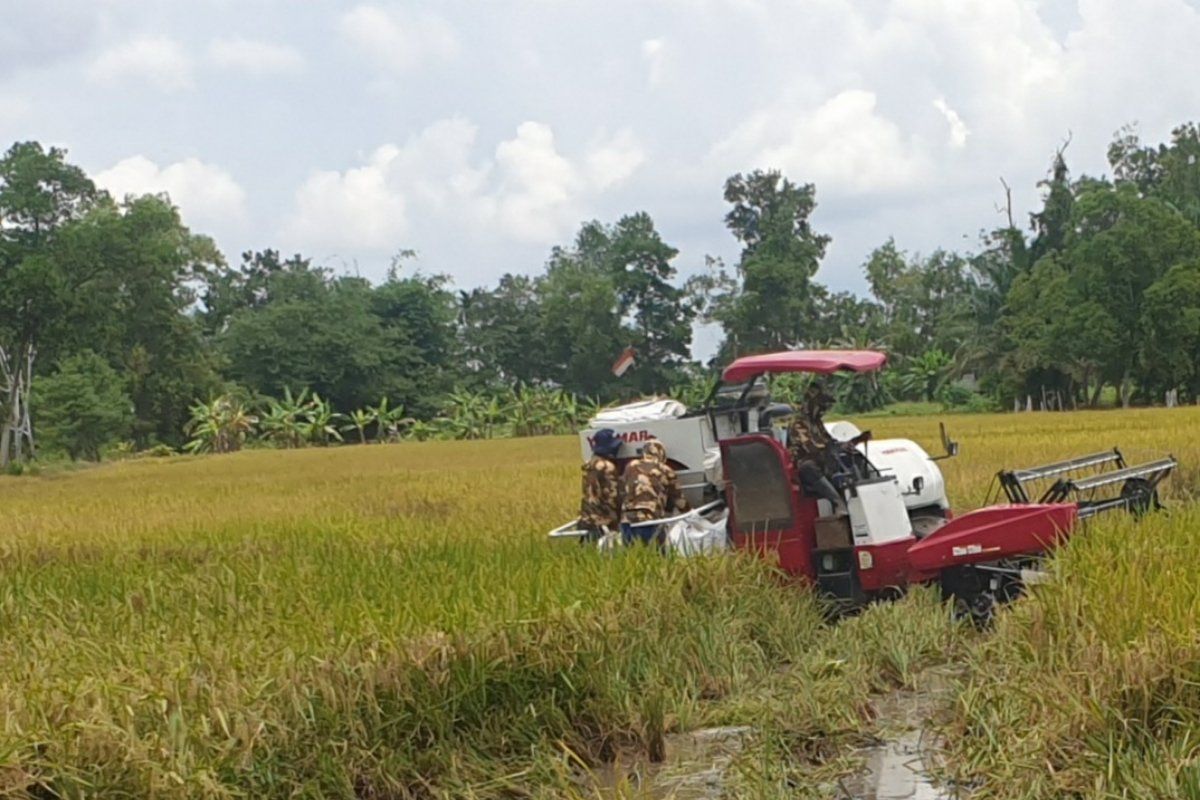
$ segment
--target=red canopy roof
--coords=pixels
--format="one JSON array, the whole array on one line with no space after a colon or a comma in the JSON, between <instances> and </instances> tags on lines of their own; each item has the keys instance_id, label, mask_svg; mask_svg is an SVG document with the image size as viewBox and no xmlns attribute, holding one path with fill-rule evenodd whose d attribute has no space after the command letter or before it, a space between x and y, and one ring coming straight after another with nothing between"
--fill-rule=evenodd
<instances>
[{"instance_id":1,"label":"red canopy roof","mask_svg":"<svg viewBox=\"0 0 1200 800\"><path fill-rule=\"evenodd\" d=\"M886 361L886 354L874 351L834 350L814 351L787 351L749 356L737 359L723 370L722 379L725 383L741 383L765 372L809 372L827 374L839 371L869 372L880 369Z\"/></svg>"}]
</instances>

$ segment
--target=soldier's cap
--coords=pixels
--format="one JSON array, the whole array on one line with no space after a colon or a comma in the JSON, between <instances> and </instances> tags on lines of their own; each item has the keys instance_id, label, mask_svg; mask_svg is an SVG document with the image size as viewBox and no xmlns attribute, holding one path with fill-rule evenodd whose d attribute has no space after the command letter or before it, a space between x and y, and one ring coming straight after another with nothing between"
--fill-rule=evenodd
<instances>
[{"instance_id":1,"label":"soldier's cap","mask_svg":"<svg viewBox=\"0 0 1200 800\"><path fill-rule=\"evenodd\" d=\"M643 457L649 459L660 462L666 463L667 459L667 452L665 446L658 440L654 439L649 441L643 446L642 451Z\"/></svg>"},{"instance_id":2,"label":"soldier's cap","mask_svg":"<svg viewBox=\"0 0 1200 800\"><path fill-rule=\"evenodd\" d=\"M612 457L616 455L622 445L622 441L613 429L609 428L605 428L597 431L592 439L592 449L595 454L606 457Z\"/></svg>"},{"instance_id":3,"label":"soldier's cap","mask_svg":"<svg viewBox=\"0 0 1200 800\"><path fill-rule=\"evenodd\" d=\"M835 402L835 398L827 391L825 386L820 381L815 381L810 383L805 392L805 400L807 404L829 407Z\"/></svg>"}]
</instances>

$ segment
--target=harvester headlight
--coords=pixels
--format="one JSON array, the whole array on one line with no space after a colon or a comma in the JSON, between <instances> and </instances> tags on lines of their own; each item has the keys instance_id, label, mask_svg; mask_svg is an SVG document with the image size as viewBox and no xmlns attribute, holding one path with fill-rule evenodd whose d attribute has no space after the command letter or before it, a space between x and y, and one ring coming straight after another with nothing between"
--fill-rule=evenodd
<instances>
[{"instance_id":1,"label":"harvester headlight","mask_svg":"<svg viewBox=\"0 0 1200 800\"><path fill-rule=\"evenodd\" d=\"M873 568L873 555L868 551L863 550L858 552L858 557L859 569L866 570Z\"/></svg>"}]
</instances>

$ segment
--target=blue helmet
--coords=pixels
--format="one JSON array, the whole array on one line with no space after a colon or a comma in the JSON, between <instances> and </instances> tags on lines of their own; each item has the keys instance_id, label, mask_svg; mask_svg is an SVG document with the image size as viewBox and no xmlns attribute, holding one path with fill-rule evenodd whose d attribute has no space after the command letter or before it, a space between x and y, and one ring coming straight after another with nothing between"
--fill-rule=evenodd
<instances>
[{"instance_id":1,"label":"blue helmet","mask_svg":"<svg viewBox=\"0 0 1200 800\"><path fill-rule=\"evenodd\" d=\"M604 428L596 432L592 439L592 451L597 455L610 458L615 457L623 443L614 430L610 428Z\"/></svg>"}]
</instances>

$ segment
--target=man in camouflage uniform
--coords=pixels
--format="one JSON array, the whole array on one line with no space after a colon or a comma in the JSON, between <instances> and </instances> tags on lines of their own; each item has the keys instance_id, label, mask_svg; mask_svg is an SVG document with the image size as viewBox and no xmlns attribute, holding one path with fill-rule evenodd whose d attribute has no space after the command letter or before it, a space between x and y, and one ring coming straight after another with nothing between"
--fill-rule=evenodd
<instances>
[{"instance_id":1,"label":"man in camouflage uniform","mask_svg":"<svg viewBox=\"0 0 1200 800\"><path fill-rule=\"evenodd\" d=\"M635 538L647 543L653 538L661 547L663 533L660 526L646 526L640 523L688 511L688 505L680 490L676 473L668 463L665 446L659 440L651 440L644 445L641 457L626 466L622 479L622 532L625 542L629 543Z\"/></svg>"},{"instance_id":2,"label":"man in camouflage uniform","mask_svg":"<svg viewBox=\"0 0 1200 800\"><path fill-rule=\"evenodd\" d=\"M802 488L807 496L824 498L830 502L835 513L845 508L844 500L826 476L825 471L835 458L835 450L842 445L830 435L823 422L823 415L833 405L834 399L819 382L813 381L806 391L804 404L795 411L793 419L788 431L788 450Z\"/></svg>"},{"instance_id":3,"label":"man in camouflage uniform","mask_svg":"<svg viewBox=\"0 0 1200 800\"><path fill-rule=\"evenodd\" d=\"M586 540L596 540L611 534L615 535L619 528L621 507L620 496L621 483L619 470L615 460L622 444L621 440L612 429L606 428L597 431L592 440L593 457L582 467L582 495L579 520L580 527L588 532Z\"/></svg>"}]
</instances>

